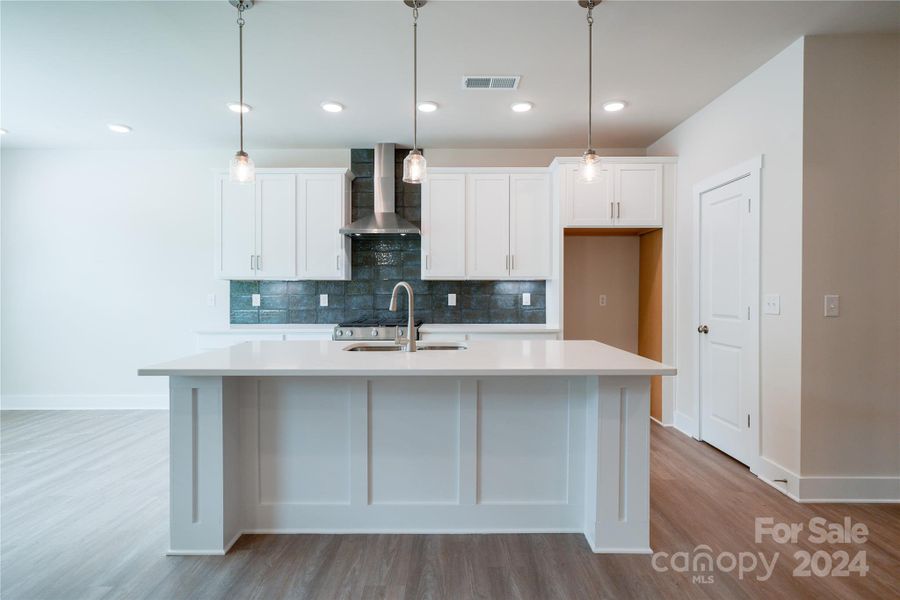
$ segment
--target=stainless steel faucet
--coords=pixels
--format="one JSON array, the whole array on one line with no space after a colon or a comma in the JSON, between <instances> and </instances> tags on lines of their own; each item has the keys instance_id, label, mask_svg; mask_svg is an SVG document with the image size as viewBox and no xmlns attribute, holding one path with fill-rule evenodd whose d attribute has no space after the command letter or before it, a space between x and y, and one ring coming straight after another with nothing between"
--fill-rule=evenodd
<instances>
[{"instance_id":1,"label":"stainless steel faucet","mask_svg":"<svg viewBox=\"0 0 900 600\"><path fill-rule=\"evenodd\" d=\"M400 338L400 329L398 326L395 341L398 344L403 344L403 350L407 352L417 352L414 313L414 293L412 287L406 281L400 281L394 286L389 309L393 312L396 312L398 308L397 304L398 292L401 288L405 289L408 295L408 316L406 338Z\"/></svg>"}]
</instances>

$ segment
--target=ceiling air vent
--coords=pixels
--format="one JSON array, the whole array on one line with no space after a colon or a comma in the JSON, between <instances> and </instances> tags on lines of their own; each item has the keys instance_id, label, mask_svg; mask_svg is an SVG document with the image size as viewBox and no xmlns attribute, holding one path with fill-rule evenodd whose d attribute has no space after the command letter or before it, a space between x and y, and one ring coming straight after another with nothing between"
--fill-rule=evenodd
<instances>
[{"instance_id":1,"label":"ceiling air vent","mask_svg":"<svg viewBox=\"0 0 900 600\"><path fill-rule=\"evenodd\" d=\"M518 88L520 76L465 76L463 79L463 89L492 89L513 90Z\"/></svg>"}]
</instances>

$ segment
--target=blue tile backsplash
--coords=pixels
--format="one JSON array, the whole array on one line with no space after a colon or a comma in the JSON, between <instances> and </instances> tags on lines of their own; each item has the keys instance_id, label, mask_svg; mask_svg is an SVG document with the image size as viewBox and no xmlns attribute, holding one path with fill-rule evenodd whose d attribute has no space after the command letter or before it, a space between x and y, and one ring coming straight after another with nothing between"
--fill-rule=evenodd
<instances>
[{"instance_id":1,"label":"blue tile backsplash","mask_svg":"<svg viewBox=\"0 0 900 600\"><path fill-rule=\"evenodd\" d=\"M400 280L408 281L415 291L416 316L427 323L514 323L545 324L545 281L423 281L420 277L420 238L416 236L392 237L356 238L352 239L352 281L232 281L230 287L230 323L235 324L330 324L362 317L395 318L403 313L391 313L388 309L392 288ZM354 149L351 153L351 169L356 176L352 186L352 216L354 220L372 210L372 150ZM420 187L401 183L398 169L396 192L397 213L417 225L420 223ZM521 296L523 292L531 292L531 306L522 306ZM457 294L457 306L447 306L447 295L451 293ZM402 160L408 150L397 150L397 168L402 169ZM252 307L251 295L261 294L261 307ZM328 294L328 307L319 307L319 294ZM400 310L406 310L406 295L401 295Z\"/></svg>"}]
</instances>

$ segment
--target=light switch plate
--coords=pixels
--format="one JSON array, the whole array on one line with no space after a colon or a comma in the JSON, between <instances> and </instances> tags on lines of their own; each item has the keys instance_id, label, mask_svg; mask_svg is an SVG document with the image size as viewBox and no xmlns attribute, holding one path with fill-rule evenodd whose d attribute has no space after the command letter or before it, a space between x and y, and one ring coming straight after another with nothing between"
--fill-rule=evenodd
<instances>
[{"instance_id":1,"label":"light switch plate","mask_svg":"<svg viewBox=\"0 0 900 600\"><path fill-rule=\"evenodd\" d=\"M448 297L447 300L448 306L456 306L457 303L456 294L452 293L448 293Z\"/></svg>"},{"instance_id":2,"label":"light switch plate","mask_svg":"<svg viewBox=\"0 0 900 600\"><path fill-rule=\"evenodd\" d=\"M328 305L328 294L320 294L319 297L319 306L322 307L327 307Z\"/></svg>"},{"instance_id":3,"label":"light switch plate","mask_svg":"<svg viewBox=\"0 0 900 600\"><path fill-rule=\"evenodd\" d=\"M531 304L531 294L526 292L522 294L522 305L525 306L530 306Z\"/></svg>"},{"instance_id":4,"label":"light switch plate","mask_svg":"<svg viewBox=\"0 0 900 600\"><path fill-rule=\"evenodd\" d=\"M764 306L763 310L764 314L773 315L781 315L780 302L780 294L766 294L764 300Z\"/></svg>"},{"instance_id":5,"label":"light switch plate","mask_svg":"<svg viewBox=\"0 0 900 600\"><path fill-rule=\"evenodd\" d=\"M604 293L599 296L599 305L602 306L606 306L607 304L607 297Z\"/></svg>"},{"instance_id":6,"label":"light switch plate","mask_svg":"<svg viewBox=\"0 0 900 600\"><path fill-rule=\"evenodd\" d=\"M840 313L840 295L824 295L824 317L838 317Z\"/></svg>"},{"instance_id":7,"label":"light switch plate","mask_svg":"<svg viewBox=\"0 0 900 600\"><path fill-rule=\"evenodd\" d=\"M261 298L260 294L252 294L251 301L252 306L255 307L259 307L261 304Z\"/></svg>"},{"instance_id":8,"label":"light switch plate","mask_svg":"<svg viewBox=\"0 0 900 600\"><path fill-rule=\"evenodd\" d=\"M207 295L207 306L210 307L215 307L216 305L216 294L212 293Z\"/></svg>"}]
</instances>

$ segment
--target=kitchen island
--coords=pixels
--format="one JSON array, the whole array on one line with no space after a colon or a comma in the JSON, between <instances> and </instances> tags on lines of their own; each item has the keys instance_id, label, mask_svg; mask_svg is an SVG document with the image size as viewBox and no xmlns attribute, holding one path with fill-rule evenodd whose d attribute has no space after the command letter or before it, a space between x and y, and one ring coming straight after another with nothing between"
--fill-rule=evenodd
<instances>
[{"instance_id":1,"label":"kitchen island","mask_svg":"<svg viewBox=\"0 0 900 600\"><path fill-rule=\"evenodd\" d=\"M347 352L352 344L328 341L249 342L141 369L138 374L170 377L170 554L224 554L242 533L422 533L583 532L594 553L649 553L649 395L651 375L675 375L675 368L593 341L470 341L461 348L412 352Z\"/></svg>"}]
</instances>

